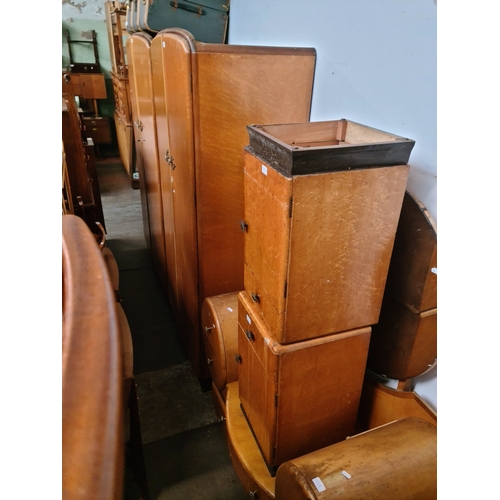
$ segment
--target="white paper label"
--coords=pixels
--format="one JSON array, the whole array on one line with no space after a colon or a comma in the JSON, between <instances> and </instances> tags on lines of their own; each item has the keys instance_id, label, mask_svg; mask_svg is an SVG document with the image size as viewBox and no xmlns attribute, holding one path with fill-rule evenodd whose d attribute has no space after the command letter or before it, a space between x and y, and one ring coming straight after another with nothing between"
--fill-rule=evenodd
<instances>
[{"instance_id":1,"label":"white paper label","mask_svg":"<svg viewBox=\"0 0 500 500\"><path fill-rule=\"evenodd\" d=\"M162 41L162 47L165 48L166 44L165 46L165 41Z\"/></svg>"},{"instance_id":2,"label":"white paper label","mask_svg":"<svg viewBox=\"0 0 500 500\"><path fill-rule=\"evenodd\" d=\"M351 477L351 475L345 471L342 471L341 474L348 479L352 478Z\"/></svg>"},{"instance_id":3,"label":"white paper label","mask_svg":"<svg viewBox=\"0 0 500 500\"><path fill-rule=\"evenodd\" d=\"M229 307L226 309L230 312L233 312L233 309L230 307Z\"/></svg>"},{"instance_id":4,"label":"white paper label","mask_svg":"<svg viewBox=\"0 0 500 500\"><path fill-rule=\"evenodd\" d=\"M263 174L266 175L267 175L267 167L264 165L262 165L261 168Z\"/></svg>"},{"instance_id":5,"label":"white paper label","mask_svg":"<svg viewBox=\"0 0 500 500\"><path fill-rule=\"evenodd\" d=\"M251 324L251 322L252 324L251 319L247 313L246 318L248 323Z\"/></svg>"},{"instance_id":6,"label":"white paper label","mask_svg":"<svg viewBox=\"0 0 500 500\"><path fill-rule=\"evenodd\" d=\"M432 269L431 267L431 272L437 275L437 268L433 267Z\"/></svg>"},{"instance_id":7,"label":"white paper label","mask_svg":"<svg viewBox=\"0 0 500 500\"><path fill-rule=\"evenodd\" d=\"M315 477L317 478L313 478L312 481L319 492L322 492L326 490L326 488L323 483L319 477Z\"/></svg>"}]
</instances>

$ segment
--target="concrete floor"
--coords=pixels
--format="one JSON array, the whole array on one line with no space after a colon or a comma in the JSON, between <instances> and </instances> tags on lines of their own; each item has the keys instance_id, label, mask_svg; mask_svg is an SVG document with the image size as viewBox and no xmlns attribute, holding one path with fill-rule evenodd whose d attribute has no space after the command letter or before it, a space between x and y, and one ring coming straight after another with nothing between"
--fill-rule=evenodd
<instances>
[{"instance_id":1,"label":"concrete floor","mask_svg":"<svg viewBox=\"0 0 500 500\"><path fill-rule=\"evenodd\" d=\"M136 379L145 464L151 500L236 500L250 498L235 474L228 451L224 425L218 422L213 408L211 391L204 390L207 386L206 381L200 381L192 374L187 356L180 342L167 298L154 271L144 235L139 189L132 189L129 177L119 159L107 158L96 163L107 234L107 245L115 256L120 272L120 292L123 307L131 328L134 352L134 373ZM132 472L127 468L123 500L139 500L141 496Z\"/></svg>"}]
</instances>

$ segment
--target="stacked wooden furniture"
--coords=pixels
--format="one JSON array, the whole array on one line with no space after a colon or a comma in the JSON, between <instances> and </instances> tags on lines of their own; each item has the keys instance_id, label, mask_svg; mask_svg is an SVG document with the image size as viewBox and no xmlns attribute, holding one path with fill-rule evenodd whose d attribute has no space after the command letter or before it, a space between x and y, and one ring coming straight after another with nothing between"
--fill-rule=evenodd
<instances>
[{"instance_id":1,"label":"stacked wooden furniture","mask_svg":"<svg viewBox=\"0 0 500 500\"><path fill-rule=\"evenodd\" d=\"M83 118L79 112L75 99L75 86L77 92L81 92L81 79L76 78L77 83L75 85L75 74L67 73L63 76L62 101L62 135L63 157L63 213L69 213L77 215L85 221L92 232L101 237L102 233L97 224L105 227L100 191L96 169L93 143L84 131Z\"/></svg>"},{"instance_id":2,"label":"stacked wooden furniture","mask_svg":"<svg viewBox=\"0 0 500 500\"><path fill-rule=\"evenodd\" d=\"M182 29L168 29L160 32L151 41L151 53L155 118L157 130L157 152L160 168L160 184L150 188L161 192L165 240L168 293L181 335L195 374L201 377L209 377L203 346L200 316L202 303L206 297L243 290L243 234L239 226L243 215L243 149L247 142L246 124L258 122L303 122L309 120L315 62L315 49L234 46L196 42L191 34ZM143 135L148 125L141 117Z\"/></svg>"},{"instance_id":3,"label":"stacked wooden furniture","mask_svg":"<svg viewBox=\"0 0 500 500\"><path fill-rule=\"evenodd\" d=\"M138 173L142 207L143 223L146 241L151 252L154 267L165 289L167 288L167 278L164 215L157 141L156 114L155 115L150 46L152 37L145 33L135 33L128 38L126 45L126 51L128 59L131 63L129 68L130 88L130 100L134 125L134 133L136 157L135 168Z\"/></svg>"},{"instance_id":4,"label":"stacked wooden furniture","mask_svg":"<svg viewBox=\"0 0 500 500\"><path fill-rule=\"evenodd\" d=\"M231 456L243 483L249 483L265 498L271 497L269 479L283 462L340 441L356 432L356 420L366 366L371 327L378 320L395 234L409 170L407 163L414 141L345 120L327 122L249 126L250 143L245 152L244 205L245 215L241 223L245 238L244 255L244 290L238 296L239 337L238 341L239 369L237 387L242 413L230 415L230 407L234 408L234 388L228 390L226 413ZM240 443L260 452L269 475L260 470L261 481L257 481ZM242 432L252 433L255 443L241 440ZM244 432L243 415L249 429Z\"/></svg>"},{"instance_id":5,"label":"stacked wooden furniture","mask_svg":"<svg viewBox=\"0 0 500 500\"><path fill-rule=\"evenodd\" d=\"M115 105L114 120L120 158L128 174L133 178L134 170L134 145L132 127L128 66L125 49L127 39L129 35L126 29L126 19L127 11L122 2L112 1L105 1L105 8L111 63L111 77L113 88Z\"/></svg>"}]
</instances>

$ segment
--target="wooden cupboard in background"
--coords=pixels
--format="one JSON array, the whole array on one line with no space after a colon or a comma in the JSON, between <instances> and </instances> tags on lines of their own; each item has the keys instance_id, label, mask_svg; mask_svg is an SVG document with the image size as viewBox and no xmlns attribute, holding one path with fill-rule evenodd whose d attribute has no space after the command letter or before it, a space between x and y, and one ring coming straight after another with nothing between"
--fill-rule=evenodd
<instances>
[{"instance_id":1,"label":"wooden cupboard in background","mask_svg":"<svg viewBox=\"0 0 500 500\"><path fill-rule=\"evenodd\" d=\"M119 1L105 1L105 7L106 21L110 51L111 67L111 77L115 102L114 121L120 158L128 174L132 177L134 173L134 158L135 152L134 148L132 116L130 101L130 88L127 57L125 48L129 34L126 29L126 20L127 10L121 6Z\"/></svg>"},{"instance_id":2,"label":"wooden cupboard in background","mask_svg":"<svg viewBox=\"0 0 500 500\"><path fill-rule=\"evenodd\" d=\"M243 290L243 235L240 225L243 214L243 178L244 148L248 140L246 125L254 123L309 121L316 53L314 49L238 46L197 42L189 32L179 29L166 29L157 34L151 42L151 52L161 189L163 205L169 294L183 340L196 375L209 377L203 353L200 316L201 306L205 297Z\"/></svg>"}]
</instances>

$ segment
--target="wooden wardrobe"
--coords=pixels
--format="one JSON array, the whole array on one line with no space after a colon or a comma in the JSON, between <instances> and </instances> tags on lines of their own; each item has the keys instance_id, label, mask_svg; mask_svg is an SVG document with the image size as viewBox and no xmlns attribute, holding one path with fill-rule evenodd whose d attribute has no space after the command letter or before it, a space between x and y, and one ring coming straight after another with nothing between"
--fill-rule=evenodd
<instances>
[{"instance_id":1,"label":"wooden wardrobe","mask_svg":"<svg viewBox=\"0 0 500 500\"><path fill-rule=\"evenodd\" d=\"M204 298L243 289L243 235L240 225L243 215L243 188L244 148L248 142L246 125L256 123L284 123L309 121L316 52L311 48L286 48L226 45L197 42L189 32L174 28L160 31L151 41L151 55L161 189L165 237L167 281L170 299L195 375L208 378L207 366L202 354L200 311Z\"/></svg>"}]
</instances>

